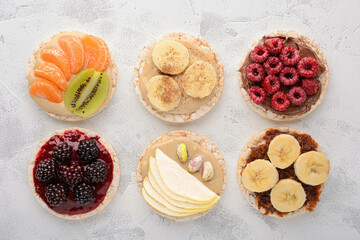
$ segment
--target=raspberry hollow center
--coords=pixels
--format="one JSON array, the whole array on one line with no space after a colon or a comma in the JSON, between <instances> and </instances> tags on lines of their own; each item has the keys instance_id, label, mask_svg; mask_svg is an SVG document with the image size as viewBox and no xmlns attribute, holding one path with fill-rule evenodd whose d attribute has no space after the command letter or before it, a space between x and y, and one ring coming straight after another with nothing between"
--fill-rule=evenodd
<instances>
[{"instance_id":1,"label":"raspberry hollow center","mask_svg":"<svg viewBox=\"0 0 360 240\"><path fill-rule=\"evenodd\" d=\"M293 77L292 73L288 72L290 73L286 73L285 76L284 74L285 78L290 79L294 78Z\"/></svg>"}]
</instances>

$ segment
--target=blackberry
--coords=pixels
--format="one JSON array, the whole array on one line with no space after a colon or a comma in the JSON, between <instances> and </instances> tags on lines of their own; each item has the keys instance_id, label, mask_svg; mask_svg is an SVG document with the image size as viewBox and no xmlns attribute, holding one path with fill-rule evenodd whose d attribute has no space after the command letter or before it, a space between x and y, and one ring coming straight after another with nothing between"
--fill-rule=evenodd
<instances>
[{"instance_id":1,"label":"blackberry","mask_svg":"<svg viewBox=\"0 0 360 240\"><path fill-rule=\"evenodd\" d=\"M83 178L84 174L82 166L78 165L80 164L76 162L73 162L69 165L71 166L64 165L60 165L59 168L58 174L60 178L61 179L66 183L71 186L73 186L81 182Z\"/></svg>"},{"instance_id":2,"label":"blackberry","mask_svg":"<svg viewBox=\"0 0 360 240\"><path fill-rule=\"evenodd\" d=\"M83 161L87 162L91 162L97 158L98 157L99 149L96 142L94 140L90 139L91 140L84 140L80 142L77 152L79 156Z\"/></svg>"},{"instance_id":3,"label":"blackberry","mask_svg":"<svg viewBox=\"0 0 360 240\"><path fill-rule=\"evenodd\" d=\"M86 176L90 182L95 183L103 182L106 178L108 173L108 169L106 164L103 162L98 160L98 161L92 163L85 167L85 170Z\"/></svg>"},{"instance_id":4,"label":"blackberry","mask_svg":"<svg viewBox=\"0 0 360 240\"><path fill-rule=\"evenodd\" d=\"M63 164L67 164L69 163L71 159L73 154L73 148L66 143L64 141L63 143L59 143L58 145L54 147L52 153L52 157L59 162Z\"/></svg>"},{"instance_id":5,"label":"blackberry","mask_svg":"<svg viewBox=\"0 0 360 240\"><path fill-rule=\"evenodd\" d=\"M35 177L39 180L45 182L46 182L52 179L56 176L56 169L55 162L54 160L49 158L41 161L37 164L35 172Z\"/></svg>"},{"instance_id":6,"label":"blackberry","mask_svg":"<svg viewBox=\"0 0 360 240\"><path fill-rule=\"evenodd\" d=\"M74 198L77 204L81 205L85 205L89 203L95 199L94 196L94 187L86 183L81 183L74 188Z\"/></svg>"},{"instance_id":7,"label":"blackberry","mask_svg":"<svg viewBox=\"0 0 360 240\"><path fill-rule=\"evenodd\" d=\"M65 202L68 198L68 191L67 187L60 183L55 183L57 184L49 184L45 189L45 196L50 206L58 206Z\"/></svg>"}]
</instances>

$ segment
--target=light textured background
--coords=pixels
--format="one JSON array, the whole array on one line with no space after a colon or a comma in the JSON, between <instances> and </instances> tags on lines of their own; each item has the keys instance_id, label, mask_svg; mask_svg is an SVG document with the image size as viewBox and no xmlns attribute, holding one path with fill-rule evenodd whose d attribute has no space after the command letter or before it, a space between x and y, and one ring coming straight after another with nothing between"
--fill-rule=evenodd
<instances>
[{"instance_id":1,"label":"light textured background","mask_svg":"<svg viewBox=\"0 0 360 240\"><path fill-rule=\"evenodd\" d=\"M360 40L360 1L300 1L195 1L103 1L99 0L75 1L20 1L0 0L0 176L0 239L198 239L360 239L360 160L359 155L360 137L359 84ZM121 163L121 182L115 198L101 213L83 221L67 221L54 217L41 208L29 190L27 179L27 168L30 156L39 140L54 130L73 126L85 127L95 131L109 140L119 155ZM331 162L330 176L320 202L315 212L290 219L277 219L261 216L244 199L238 187L235 174L238 154L250 137L266 127L288 125L306 131L318 141ZM308 36L317 42L327 57L330 69L330 83L327 95L318 109L305 118L294 122L281 124L264 119L252 111L241 96L237 82L237 70L241 56L252 42L264 34L279 29L295 30ZM28 95L25 77L25 68L29 57L40 42L59 31L74 29L98 35L106 41L118 65L118 87L108 108L100 114L82 123L61 122L50 117L40 110ZM135 93L132 78L134 63L143 46L154 38L172 31L183 31L203 38L211 44L218 53L225 67L225 85L222 97L215 108L200 120L183 125L168 124L154 117L141 105ZM190 222L174 222L160 217L147 207L136 185L135 173L138 159L146 145L155 137L167 131L177 129L194 130L206 136L217 145L225 157L227 169L227 184L223 198L205 217Z\"/></svg>"}]
</instances>

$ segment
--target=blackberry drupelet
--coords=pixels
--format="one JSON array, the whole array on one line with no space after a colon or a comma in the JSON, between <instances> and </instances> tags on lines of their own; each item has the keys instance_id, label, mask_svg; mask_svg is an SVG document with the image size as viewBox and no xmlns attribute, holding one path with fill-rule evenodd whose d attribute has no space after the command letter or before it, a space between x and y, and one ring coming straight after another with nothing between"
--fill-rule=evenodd
<instances>
[{"instance_id":1,"label":"blackberry drupelet","mask_svg":"<svg viewBox=\"0 0 360 240\"><path fill-rule=\"evenodd\" d=\"M95 183L103 182L106 178L108 173L108 169L106 164L104 162L97 160L97 161L92 163L85 167L85 170L86 176L90 182Z\"/></svg>"},{"instance_id":2,"label":"blackberry drupelet","mask_svg":"<svg viewBox=\"0 0 360 240\"><path fill-rule=\"evenodd\" d=\"M71 186L74 186L82 181L84 174L84 172L82 166L80 166L80 164L76 162L71 162L70 166L64 165L60 165L59 168L58 174L60 178L61 179L66 183Z\"/></svg>"},{"instance_id":3,"label":"blackberry drupelet","mask_svg":"<svg viewBox=\"0 0 360 240\"><path fill-rule=\"evenodd\" d=\"M43 160L38 163L35 172L35 177L39 180L45 182L46 182L52 179L56 176L56 170L55 161L52 159L48 158L48 159Z\"/></svg>"},{"instance_id":4,"label":"blackberry drupelet","mask_svg":"<svg viewBox=\"0 0 360 240\"><path fill-rule=\"evenodd\" d=\"M89 203L95 199L94 196L94 187L86 183L81 183L74 188L74 198L77 204L81 205L85 205Z\"/></svg>"},{"instance_id":5,"label":"blackberry drupelet","mask_svg":"<svg viewBox=\"0 0 360 240\"><path fill-rule=\"evenodd\" d=\"M77 152L79 157L84 161L87 162L91 162L95 160L98 157L99 149L96 142L94 140L90 139L91 140L85 140L80 142Z\"/></svg>"},{"instance_id":6,"label":"blackberry drupelet","mask_svg":"<svg viewBox=\"0 0 360 240\"><path fill-rule=\"evenodd\" d=\"M60 183L55 183L57 184L49 184L45 189L45 196L50 206L58 206L67 201L68 197L68 191L67 187Z\"/></svg>"},{"instance_id":7,"label":"blackberry drupelet","mask_svg":"<svg viewBox=\"0 0 360 240\"><path fill-rule=\"evenodd\" d=\"M64 141L63 143L59 143L58 145L54 147L52 154L52 157L56 160L62 164L67 164L69 163L71 159L73 154L73 148L66 143Z\"/></svg>"}]
</instances>

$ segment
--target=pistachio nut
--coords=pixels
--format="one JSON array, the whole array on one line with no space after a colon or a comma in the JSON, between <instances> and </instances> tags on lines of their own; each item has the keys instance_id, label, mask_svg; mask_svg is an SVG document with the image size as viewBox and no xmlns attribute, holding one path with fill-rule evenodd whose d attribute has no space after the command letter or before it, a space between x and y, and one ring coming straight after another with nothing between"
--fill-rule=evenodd
<instances>
[{"instance_id":1,"label":"pistachio nut","mask_svg":"<svg viewBox=\"0 0 360 240\"><path fill-rule=\"evenodd\" d=\"M188 170L190 173L194 173L200 170L201 167L203 162L202 156L198 156L194 158L189 161Z\"/></svg>"},{"instance_id":2,"label":"pistachio nut","mask_svg":"<svg viewBox=\"0 0 360 240\"><path fill-rule=\"evenodd\" d=\"M214 172L212 164L208 161L204 162L204 163L202 167L201 174L202 180L207 181L212 180L210 179L214 176Z\"/></svg>"},{"instance_id":3,"label":"pistachio nut","mask_svg":"<svg viewBox=\"0 0 360 240\"><path fill-rule=\"evenodd\" d=\"M180 161L184 163L185 162L188 160L188 153L187 148L185 144L186 143L182 143L178 145L177 150L177 155Z\"/></svg>"}]
</instances>

